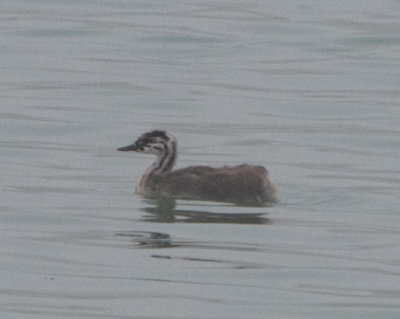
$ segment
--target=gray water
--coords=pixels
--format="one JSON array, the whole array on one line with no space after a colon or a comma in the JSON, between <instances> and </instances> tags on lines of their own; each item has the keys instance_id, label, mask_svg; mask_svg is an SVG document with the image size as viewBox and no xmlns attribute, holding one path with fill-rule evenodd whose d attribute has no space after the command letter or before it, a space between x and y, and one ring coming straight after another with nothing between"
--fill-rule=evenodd
<instances>
[{"instance_id":1,"label":"gray water","mask_svg":"<svg viewBox=\"0 0 400 319\"><path fill-rule=\"evenodd\" d=\"M175 318L399 318L400 314L400 68L400 1L388 1L133 1L25 1L3 0L0 5L0 145L1 149L0 256L0 318ZM236 207L231 204L177 200L175 208L168 209L134 194L134 185L153 159L149 156L116 152L116 148L132 142L142 133L153 128L170 130L179 140L179 167L197 164L217 166L245 163L265 165L278 191L278 202L263 208Z\"/></svg>"}]
</instances>

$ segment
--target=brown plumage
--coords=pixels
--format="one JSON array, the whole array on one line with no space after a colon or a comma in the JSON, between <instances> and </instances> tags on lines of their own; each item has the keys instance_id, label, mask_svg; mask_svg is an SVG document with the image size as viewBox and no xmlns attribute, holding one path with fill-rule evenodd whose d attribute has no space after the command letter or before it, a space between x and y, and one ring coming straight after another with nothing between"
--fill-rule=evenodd
<instances>
[{"instance_id":1,"label":"brown plumage","mask_svg":"<svg viewBox=\"0 0 400 319\"><path fill-rule=\"evenodd\" d=\"M268 173L266 169L262 166L256 166L245 164L237 166L225 166L220 168L216 168L205 166L190 166L186 168L176 170L172 170L176 159L176 152L177 146L176 139L170 134L164 131L154 131L143 134L134 144L125 147L119 148L120 151L134 151L154 154L157 155L157 159L146 171L142 177L136 188L136 192L145 196L152 197L172 196L180 198L217 201L259 205L268 202L273 201L275 196L275 189L267 177Z\"/></svg>"}]
</instances>

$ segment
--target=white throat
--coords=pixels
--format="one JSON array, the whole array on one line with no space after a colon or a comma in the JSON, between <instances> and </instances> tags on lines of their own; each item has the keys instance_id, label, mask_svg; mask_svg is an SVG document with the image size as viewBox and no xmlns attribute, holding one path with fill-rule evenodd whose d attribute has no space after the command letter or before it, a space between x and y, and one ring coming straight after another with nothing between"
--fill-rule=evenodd
<instances>
[{"instance_id":1,"label":"white throat","mask_svg":"<svg viewBox=\"0 0 400 319\"><path fill-rule=\"evenodd\" d=\"M151 164L146 170L136 187L136 192L140 193L144 193L147 183L148 185L148 180L152 174L161 174L166 173L172 171L176 161L177 155L177 145L176 141L174 137L170 136L170 140L163 144L162 150L157 155L157 160Z\"/></svg>"}]
</instances>

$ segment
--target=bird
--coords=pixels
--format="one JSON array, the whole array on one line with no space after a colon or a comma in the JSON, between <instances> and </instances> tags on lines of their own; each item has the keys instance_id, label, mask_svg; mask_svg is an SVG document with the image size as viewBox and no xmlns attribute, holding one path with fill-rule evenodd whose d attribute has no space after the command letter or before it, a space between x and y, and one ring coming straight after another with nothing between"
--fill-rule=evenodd
<instances>
[{"instance_id":1,"label":"bird","mask_svg":"<svg viewBox=\"0 0 400 319\"><path fill-rule=\"evenodd\" d=\"M136 193L148 198L157 198L168 197L193 200L202 200L240 204L250 206L259 206L276 200L276 190L268 178L268 172L263 166L244 164L233 166L225 166L218 168L207 166L191 166L181 169L173 170L177 157L177 139L167 131L157 129L142 134L133 144L118 148L118 151L133 151L141 153L156 155L156 159L146 170L136 186Z\"/></svg>"}]
</instances>

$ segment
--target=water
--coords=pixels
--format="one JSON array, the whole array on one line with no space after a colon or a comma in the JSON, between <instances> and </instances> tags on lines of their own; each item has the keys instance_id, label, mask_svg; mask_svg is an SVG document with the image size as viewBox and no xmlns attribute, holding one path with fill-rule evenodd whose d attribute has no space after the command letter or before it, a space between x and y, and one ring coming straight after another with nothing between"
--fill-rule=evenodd
<instances>
[{"instance_id":1,"label":"water","mask_svg":"<svg viewBox=\"0 0 400 319\"><path fill-rule=\"evenodd\" d=\"M400 79L398 68L400 64L399 1L280 2L276 1L3 1L0 5L1 166L0 239L0 314L2 318L389 318L400 317L400 221L399 208L400 164ZM152 128L169 129L179 140L178 168L194 164L220 165L246 162L266 165L278 190L279 202L264 208L248 208L219 203L178 201L173 209L134 195L134 185L152 159L146 156L116 152L116 148L134 141L137 136Z\"/></svg>"}]
</instances>

